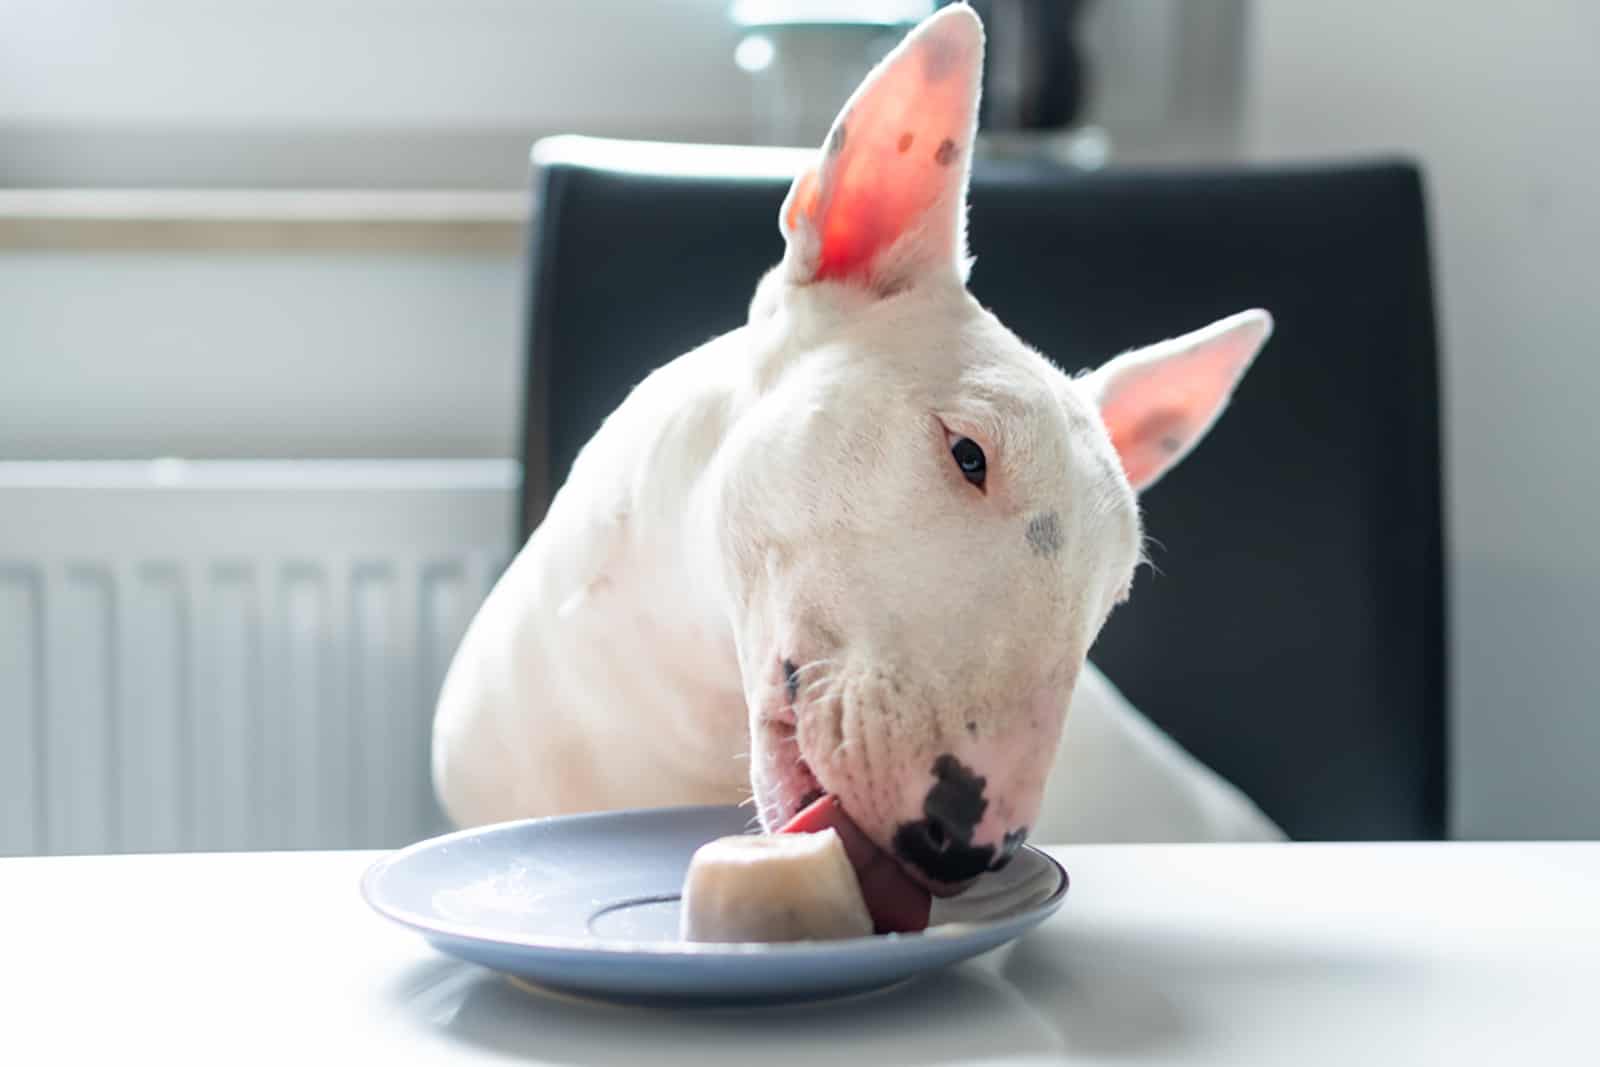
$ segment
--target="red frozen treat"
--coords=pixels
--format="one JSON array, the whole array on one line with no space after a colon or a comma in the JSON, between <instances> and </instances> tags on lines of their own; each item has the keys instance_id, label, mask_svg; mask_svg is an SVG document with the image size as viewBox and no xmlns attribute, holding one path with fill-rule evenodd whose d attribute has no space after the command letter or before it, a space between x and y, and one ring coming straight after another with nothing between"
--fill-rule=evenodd
<instances>
[{"instance_id":1,"label":"red frozen treat","mask_svg":"<svg viewBox=\"0 0 1600 1067\"><path fill-rule=\"evenodd\" d=\"M918 932L926 929L930 918L931 894L907 875L894 859L875 844L856 826L835 796L825 795L797 814L776 832L783 833L812 833L831 828L837 832L854 869L877 933Z\"/></svg>"}]
</instances>

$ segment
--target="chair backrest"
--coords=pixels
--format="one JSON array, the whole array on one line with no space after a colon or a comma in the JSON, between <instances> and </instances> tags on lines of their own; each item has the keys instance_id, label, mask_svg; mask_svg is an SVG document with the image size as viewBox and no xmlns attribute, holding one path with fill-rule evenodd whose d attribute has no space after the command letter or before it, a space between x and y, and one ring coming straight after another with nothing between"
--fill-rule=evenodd
<instances>
[{"instance_id":1,"label":"chair backrest","mask_svg":"<svg viewBox=\"0 0 1600 1067\"><path fill-rule=\"evenodd\" d=\"M1271 309L1278 328L1224 416L1201 446L1143 499L1156 571L1142 570L1131 603L1115 613L1090 656L1139 708L1204 761L1240 786L1297 839L1427 839L1444 835L1445 686L1442 542L1435 334L1423 191L1416 169L1401 162L1346 165L1089 174L979 163L970 211L973 293L1024 339L1071 372L1253 305ZM788 183L783 174L685 167L641 147L619 164L617 145L572 143L537 169L530 248L524 536L581 447L634 383L661 363L742 322L755 281L782 253L775 217Z\"/></svg>"}]
</instances>

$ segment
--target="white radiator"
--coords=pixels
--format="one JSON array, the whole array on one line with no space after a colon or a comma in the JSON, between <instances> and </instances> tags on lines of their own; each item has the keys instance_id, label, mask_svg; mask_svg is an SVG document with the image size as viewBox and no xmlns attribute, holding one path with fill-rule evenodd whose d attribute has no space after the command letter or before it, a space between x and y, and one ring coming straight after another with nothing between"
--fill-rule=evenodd
<instances>
[{"instance_id":1,"label":"white radiator","mask_svg":"<svg viewBox=\"0 0 1600 1067\"><path fill-rule=\"evenodd\" d=\"M372 847L399 845L442 828L428 776L428 742L434 699L460 634L510 555L518 468L507 461L161 463L0 463L0 854Z\"/></svg>"}]
</instances>

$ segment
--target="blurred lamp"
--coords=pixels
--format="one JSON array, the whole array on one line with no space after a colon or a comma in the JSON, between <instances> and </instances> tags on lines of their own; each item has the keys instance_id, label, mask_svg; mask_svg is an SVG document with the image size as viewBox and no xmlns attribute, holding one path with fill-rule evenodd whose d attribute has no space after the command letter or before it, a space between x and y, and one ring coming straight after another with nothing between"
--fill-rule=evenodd
<instances>
[{"instance_id":1,"label":"blurred lamp","mask_svg":"<svg viewBox=\"0 0 1600 1067\"><path fill-rule=\"evenodd\" d=\"M742 34L733 57L738 67L752 77L754 113L753 138L757 143L814 146L825 136L829 122L855 86L908 29L935 10L934 0L735 0L729 15Z\"/></svg>"},{"instance_id":2,"label":"blurred lamp","mask_svg":"<svg viewBox=\"0 0 1600 1067\"><path fill-rule=\"evenodd\" d=\"M729 15L742 34L733 56L737 66L751 77L754 113L752 137L757 143L814 146L825 136L829 122L864 75L911 27L951 0L734 0ZM1078 126L1088 83L1076 31L1093 0L969 0L985 23L987 41L980 148L983 154L1042 158L1084 169L1100 167L1109 159L1110 144L1103 130Z\"/></svg>"}]
</instances>

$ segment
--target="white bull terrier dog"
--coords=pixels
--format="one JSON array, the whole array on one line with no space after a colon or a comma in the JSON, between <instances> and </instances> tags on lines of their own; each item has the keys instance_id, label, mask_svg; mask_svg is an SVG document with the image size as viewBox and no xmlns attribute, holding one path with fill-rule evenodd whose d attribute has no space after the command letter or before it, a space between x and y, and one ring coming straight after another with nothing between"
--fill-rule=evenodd
<instances>
[{"instance_id":1,"label":"white bull terrier dog","mask_svg":"<svg viewBox=\"0 0 1600 1067\"><path fill-rule=\"evenodd\" d=\"M1188 335L1119 356L1089 375L1069 378L1012 334L966 291L965 205L982 68L983 28L970 8L946 7L913 31L848 100L813 166L797 178L780 213L787 253L757 287L747 323L660 368L635 388L581 452L546 516L472 621L445 680L435 721L433 775L444 810L458 826L581 811L753 799L762 826L772 829L824 792L834 794L859 826L934 891L950 891L1005 861L1027 835L1050 842L1272 840L1283 835L1252 803L1131 708L1085 657L1110 611L1127 596L1143 543L1137 495L1180 460L1210 427L1272 328L1268 313L1248 310Z\"/></svg>"}]
</instances>

